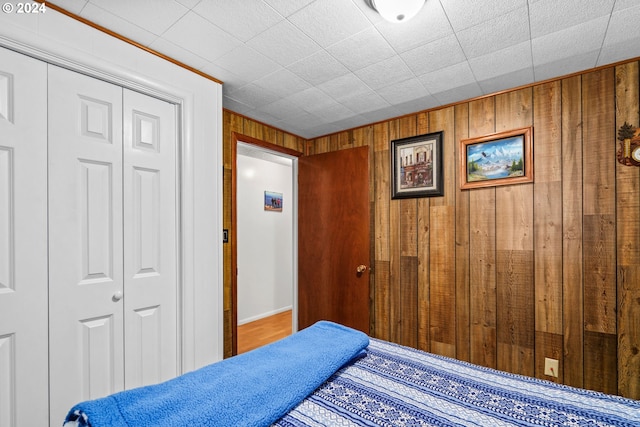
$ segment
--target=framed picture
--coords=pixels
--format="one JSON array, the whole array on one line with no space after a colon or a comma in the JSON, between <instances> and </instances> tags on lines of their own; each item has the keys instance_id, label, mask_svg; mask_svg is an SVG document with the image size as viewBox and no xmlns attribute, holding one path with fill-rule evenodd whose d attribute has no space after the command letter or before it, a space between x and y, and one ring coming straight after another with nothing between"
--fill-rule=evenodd
<instances>
[{"instance_id":1,"label":"framed picture","mask_svg":"<svg viewBox=\"0 0 640 427\"><path fill-rule=\"evenodd\" d=\"M264 210L267 211L282 212L283 206L283 194L270 191L264 191Z\"/></svg>"},{"instance_id":2,"label":"framed picture","mask_svg":"<svg viewBox=\"0 0 640 427\"><path fill-rule=\"evenodd\" d=\"M443 157L443 131L391 141L391 194L393 199L443 196L443 171L442 167Z\"/></svg>"},{"instance_id":3,"label":"framed picture","mask_svg":"<svg viewBox=\"0 0 640 427\"><path fill-rule=\"evenodd\" d=\"M533 130L531 126L519 129L497 133L481 137L461 140L459 154L460 188L465 189L533 182L533 163L532 146Z\"/></svg>"}]
</instances>

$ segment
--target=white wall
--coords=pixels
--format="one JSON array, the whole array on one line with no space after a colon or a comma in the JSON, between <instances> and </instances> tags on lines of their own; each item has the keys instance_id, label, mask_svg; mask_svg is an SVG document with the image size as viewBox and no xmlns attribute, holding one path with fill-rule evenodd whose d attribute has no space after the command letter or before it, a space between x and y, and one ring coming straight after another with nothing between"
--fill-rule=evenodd
<instances>
[{"instance_id":1,"label":"white wall","mask_svg":"<svg viewBox=\"0 0 640 427\"><path fill-rule=\"evenodd\" d=\"M237 160L236 202L237 206L237 263L238 267L237 286L237 316L239 325L287 310L292 308L293 292L293 215L294 209L292 160L262 152L251 150L242 150L239 145ZM271 191L283 194L283 212L264 211L264 191Z\"/></svg>"}]
</instances>

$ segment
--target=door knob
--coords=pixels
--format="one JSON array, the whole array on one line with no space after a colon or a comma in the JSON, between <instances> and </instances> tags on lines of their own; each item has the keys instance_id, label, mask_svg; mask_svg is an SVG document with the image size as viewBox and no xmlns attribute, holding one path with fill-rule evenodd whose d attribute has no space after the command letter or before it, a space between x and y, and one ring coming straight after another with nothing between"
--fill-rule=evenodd
<instances>
[{"instance_id":1,"label":"door knob","mask_svg":"<svg viewBox=\"0 0 640 427\"><path fill-rule=\"evenodd\" d=\"M366 271L367 267L366 265L359 265L356 270L358 274L360 274Z\"/></svg>"},{"instance_id":2,"label":"door knob","mask_svg":"<svg viewBox=\"0 0 640 427\"><path fill-rule=\"evenodd\" d=\"M122 299L123 295L122 291L116 291L113 296L112 299L115 303L116 302Z\"/></svg>"}]
</instances>

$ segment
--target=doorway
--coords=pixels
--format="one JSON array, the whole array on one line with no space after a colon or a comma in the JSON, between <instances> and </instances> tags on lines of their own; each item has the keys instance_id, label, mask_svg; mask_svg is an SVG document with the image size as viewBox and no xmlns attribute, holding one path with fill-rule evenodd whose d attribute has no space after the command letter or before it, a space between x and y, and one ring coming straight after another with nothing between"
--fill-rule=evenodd
<instances>
[{"instance_id":1,"label":"doorway","mask_svg":"<svg viewBox=\"0 0 640 427\"><path fill-rule=\"evenodd\" d=\"M238 354L283 338L296 331L297 305L297 158L301 153L241 135L234 135L232 148L234 165L232 200L232 218L233 227L231 234L235 255L232 259L232 269L235 273L233 289L234 311L233 354Z\"/></svg>"}]
</instances>

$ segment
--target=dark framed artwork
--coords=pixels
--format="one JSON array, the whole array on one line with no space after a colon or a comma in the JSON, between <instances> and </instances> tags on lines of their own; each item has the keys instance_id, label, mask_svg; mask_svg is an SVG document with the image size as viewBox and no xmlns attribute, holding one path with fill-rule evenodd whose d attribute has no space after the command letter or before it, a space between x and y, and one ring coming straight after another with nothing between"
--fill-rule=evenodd
<instances>
[{"instance_id":1,"label":"dark framed artwork","mask_svg":"<svg viewBox=\"0 0 640 427\"><path fill-rule=\"evenodd\" d=\"M459 156L460 189L467 189L533 182L534 170L532 148L533 131L532 127L527 127L474 138L460 140Z\"/></svg>"},{"instance_id":2,"label":"dark framed artwork","mask_svg":"<svg viewBox=\"0 0 640 427\"><path fill-rule=\"evenodd\" d=\"M391 141L391 193L392 199L427 197L442 196L444 187L443 182L443 131Z\"/></svg>"}]
</instances>

